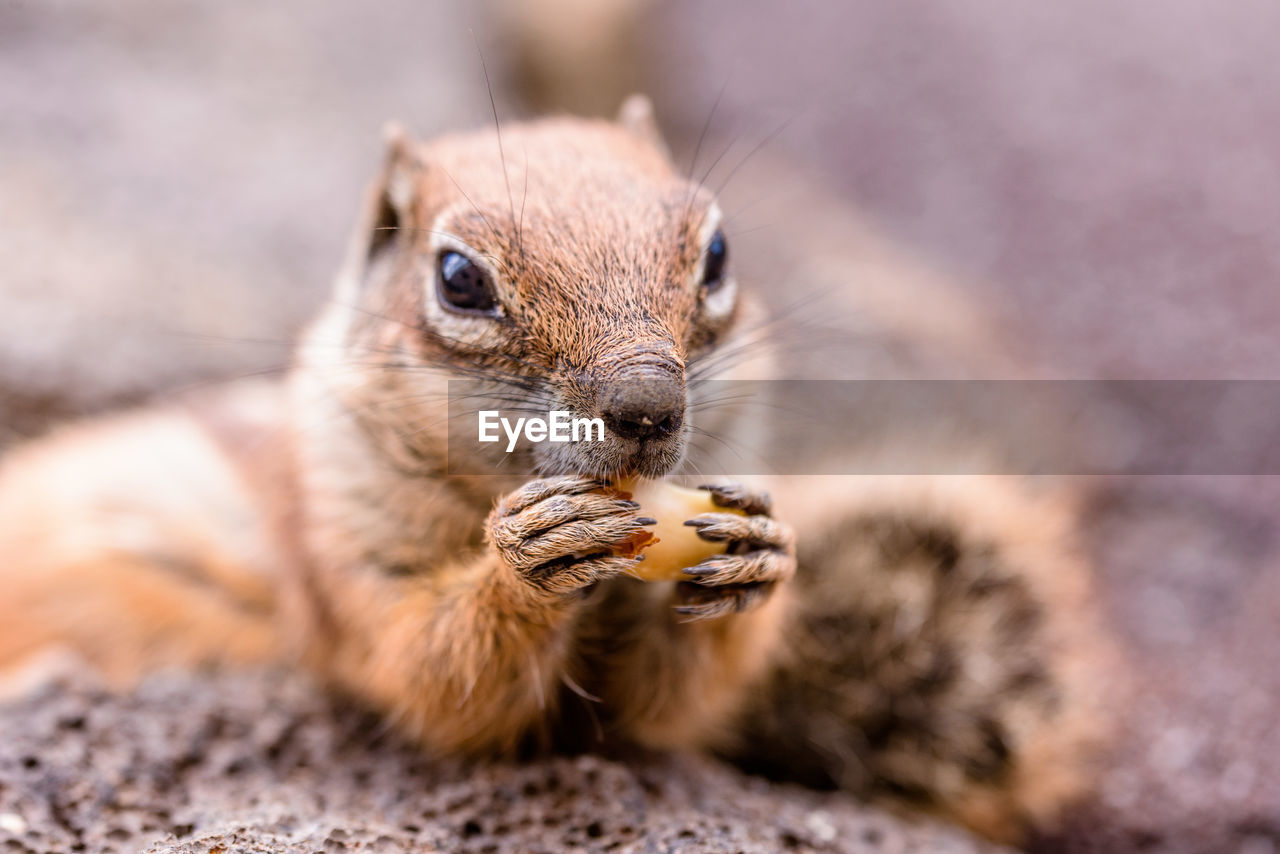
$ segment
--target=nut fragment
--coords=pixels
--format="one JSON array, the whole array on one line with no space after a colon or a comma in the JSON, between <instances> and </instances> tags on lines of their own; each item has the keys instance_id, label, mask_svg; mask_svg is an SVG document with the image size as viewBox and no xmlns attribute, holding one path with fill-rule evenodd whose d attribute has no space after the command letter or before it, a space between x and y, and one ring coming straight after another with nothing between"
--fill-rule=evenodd
<instances>
[{"instance_id":1,"label":"nut fragment","mask_svg":"<svg viewBox=\"0 0 1280 854\"><path fill-rule=\"evenodd\" d=\"M671 581L688 580L682 571L697 564L706 558L725 552L728 543L707 541L700 537L695 528L684 525L687 520L712 512L744 514L739 510L715 505L709 492L675 485L664 480L630 479L619 482L617 489L639 504L641 514L658 520L646 533L621 545L619 550L624 554L643 554L644 560L637 563L629 572L637 578L647 581Z\"/></svg>"}]
</instances>

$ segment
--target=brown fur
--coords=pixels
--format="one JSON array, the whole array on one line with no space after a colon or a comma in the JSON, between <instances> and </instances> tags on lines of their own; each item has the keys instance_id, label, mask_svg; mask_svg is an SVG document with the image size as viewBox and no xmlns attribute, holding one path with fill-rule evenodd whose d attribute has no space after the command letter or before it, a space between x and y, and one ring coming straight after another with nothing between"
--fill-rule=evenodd
<instances>
[{"instance_id":1,"label":"brown fur","mask_svg":"<svg viewBox=\"0 0 1280 854\"><path fill-rule=\"evenodd\" d=\"M780 491L779 506L792 518L804 518L798 598L801 605L783 663L747 714L733 754L750 767L820 786L833 785L875 799L941 814L993 838L1015 842L1027 827L1047 827L1062 804L1086 786L1094 752L1104 737L1100 673L1114 663L1092 603L1088 573L1072 544L1071 509L1061 494L1039 494L1013 478L969 476L934 478L867 476L790 478Z\"/></svg>"},{"instance_id":2,"label":"brown fur","mask_svg":"<svg viewBox=\"0 0 1280 854\"><path fill-rule=\"evenodd\" d=\"M171 664L191 666L216 662L251 663L277 654L279 646L273 620L274 587L260 510L241 475L220 455L218 447L191 417L179 411L157 411L125 416L71 428L13 452L0 467L0 579L0 662L13 662L47 644L67 645L99 665L118 682L127 682L144 670Z\"/></svg>"},{"instance_id":3,"label":"brown fur","mask_svg":"<svg viewBox=\"0 0 1280 854\"><path fill-rule=\"evenodd\" d=\"M1057 521L1034 533L1021 499L985 486L948 501L931 494L892 496L855 480L778 482L784 516L801 523L802 582L790 590L796 562L792 533L756 489L724 489L716 500L751 512L722 523L741 546L718 576L695 583L645 585L622 575L629 563L608 545L644 527L635 507L600 494L593 479L627 470L664 474L683 454L683 438L551 450L522 448L516 459L543 478L451 475L447 436L449 379L480 379L536 408L594 412L604 391L641 365L679 372L733 341L749 302L717 315L697 282L713 200L675 174L642 104L630 103L625 124L552 119L488 132L445 137L419 147L393 131L386 166L372 190L334 300L307 335L287 383L235 389L221 399L79 427L14 453L0 472L0 662L12 662L49 643L74 645L122 682L160 665L301 658L325 678L377 707L432 750L480 756L625 743L660 748L716 748L771 772L917 802L1004 839L1047 817L1079 786L1077 749L1088 742L1091 697L1072 620L1088 604L1082 567L1059 551ZM440 239L458 240L492 269L502 316L475 322L441 311L429 286Z\"/></svg>"}]
</instances>

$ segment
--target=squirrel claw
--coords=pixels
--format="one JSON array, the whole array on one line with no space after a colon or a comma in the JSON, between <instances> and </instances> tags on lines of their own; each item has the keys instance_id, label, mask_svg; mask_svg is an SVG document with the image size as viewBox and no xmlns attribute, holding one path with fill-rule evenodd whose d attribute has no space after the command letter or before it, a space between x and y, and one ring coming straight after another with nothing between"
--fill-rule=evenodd
<instances>
[{"instance_id":1,"label":"squirrel claw","mask_svg":"<svg viewBox=\"0 0 1280 854\"><path fill-rule=\"evenodd\" d=\"M711 493L711 499L716 506L740 510L750 515L770 515L772 508L772 498L766 491L752 490L740 484L733 484L703 484L697 488Z\"/></svg>"},{"instance_id":2,"label":"squirrel claw","mask_svg":"<svg viewBox=\"0 0 1280 854\"><path fill-rule=\"evenodd\" d=\"M707 587L687 582L677 584L677 594L683 600L672 609L684 618L684 622L700 621L747 611L763 603L772 591L772 583L761 583L743 584L720 587Z\"/></svg>"}]
</instances>

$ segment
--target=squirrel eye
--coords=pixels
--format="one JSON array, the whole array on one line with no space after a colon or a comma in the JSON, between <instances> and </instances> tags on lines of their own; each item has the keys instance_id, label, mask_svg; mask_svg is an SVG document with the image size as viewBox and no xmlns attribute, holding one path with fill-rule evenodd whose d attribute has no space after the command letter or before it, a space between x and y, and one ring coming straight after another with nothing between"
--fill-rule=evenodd
<instances>
[{"instance_id":1,"label":"squirrel eye","mask_svg":"<svg viewBox=\"0 0 1280 854\"><path fill-rule=\"evenodd\" d=\"M717 230L711 240L706 251L702 283L703 287L713 291L723 282L727 260L727 246L723 231Z\"/></svg>"},{"instance_id":2,"label":"squirrel eye","mask_svg":"<svg viewBox=\"0 0 1280 854\"><path fill-rule=\"evenodd\" d=\"M440 254L438 265L439 294L442 303L452 310L470 313L492 313L496 307L492 284L487 273L463 254L453 251L445 251Z\"/></svg>"}]
</instances>

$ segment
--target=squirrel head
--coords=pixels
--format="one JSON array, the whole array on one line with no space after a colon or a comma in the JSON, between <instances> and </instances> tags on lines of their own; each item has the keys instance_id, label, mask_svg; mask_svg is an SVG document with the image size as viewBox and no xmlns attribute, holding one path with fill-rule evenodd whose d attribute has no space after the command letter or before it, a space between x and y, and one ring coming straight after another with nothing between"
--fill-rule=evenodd
<instances>
[{"instance_id":1,"label":"squirrel head","mask_svg":"<svg viewBox=\"0 0 1280 854\"><path fill-rule=\"evenodd\" d=\"M388 131L388 152L340 278L334 323L353 381L341 383L349 408L385 430L388 441L413 443L412 457L430 456L441 446L441 379L472 381L473 411L492 407L522 415L560 410L605 422L603 441L534 445L517 450L524 459L502 463L542 474L666 474L685 454L689 430L689 370L722 343L741 314L718 208L711 192L680 175L660 138L648 99L635 95L624 103L617 121L550 118L414 143L398 127Z\"/></svg>"}]
</instances>

